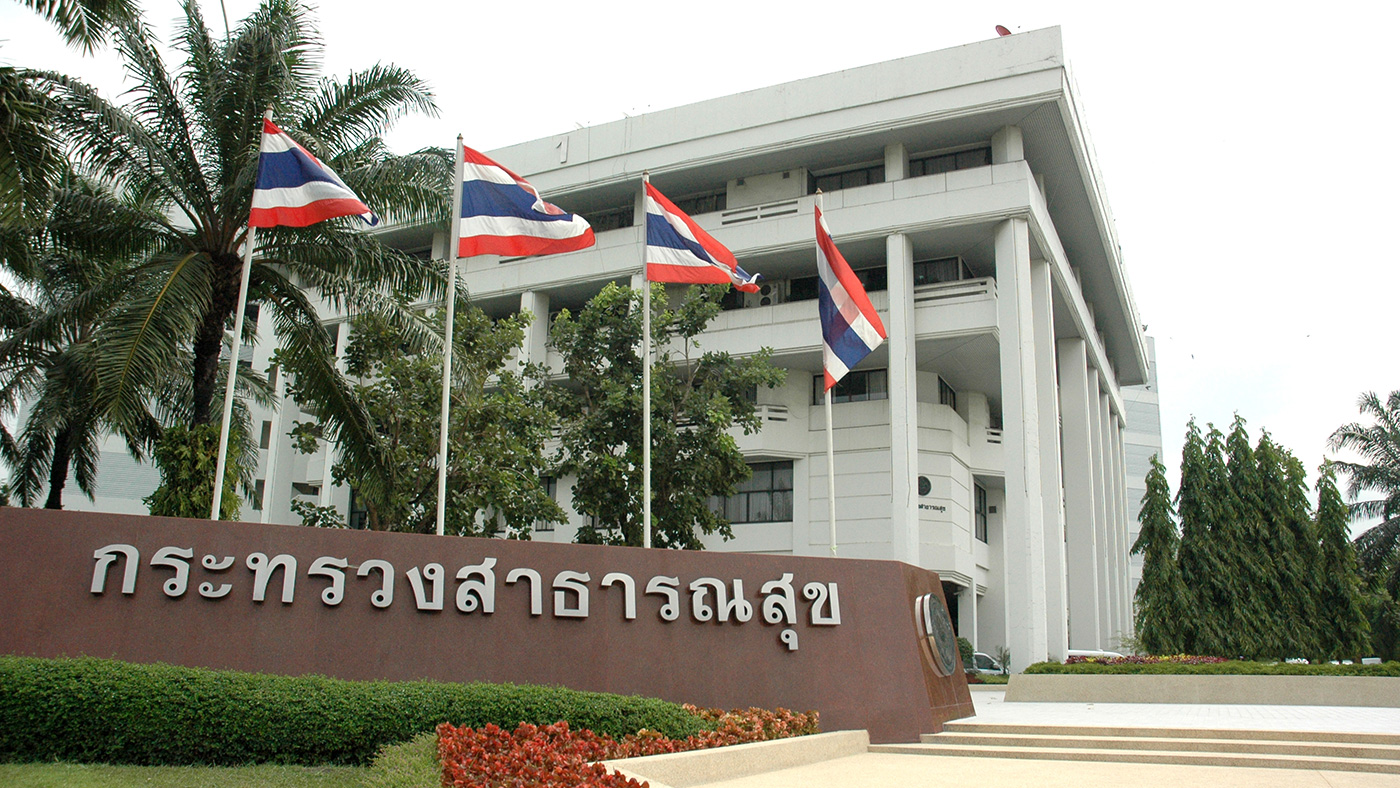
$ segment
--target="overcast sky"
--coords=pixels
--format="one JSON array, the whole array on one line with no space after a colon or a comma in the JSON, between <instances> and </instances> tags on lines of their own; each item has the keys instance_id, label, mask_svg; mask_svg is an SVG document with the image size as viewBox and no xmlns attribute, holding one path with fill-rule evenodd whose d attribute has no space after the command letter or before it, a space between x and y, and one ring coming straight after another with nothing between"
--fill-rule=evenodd
<instances>
[{"instance_id":1,"label":"overcast sky","mask_svg":"<svg viewBox=\"0 0 1400 788\"><path fill-rule=\"evenodd\" d=\"M455 3L397 0L393 2L325 2L319 12L327 73L341 75L381 60L409 68L432 84L443 114L404 121L389 139L397 151L450 144L459 132L472 147L486 150L638 114L842 69L991 38L998 23L1017 31L1058 25L1117 223L1126 267L1142 320L1157 342L1164 437L1173 486L1187 418L1227 427L1236 412L1246 417L1253 438L1265 427L1315 474L1333 429L1358 417L1355 404L1360 392L1400 389L1391 331L1400 279L1394 238L1400 165L1394 149L1393 98L1397 66L1388 37L1400 21L1400 4L1330 2L1307 14L1245 12L1232 3L1048 3L943 4L866 1L840 11L787 3L719 2L659 8L655 3ZM111 52L85 58L66 48L36 14L8 0L0 0L0 62L62 70L114 93L121 88L119 64ZM144 0L148 21L167 39L180 6L173 0ZM225 0L233 25L256 6L247 0ZM205 16L217 32L223 27L219 3L205 3Z\"/></svg>"}]
</instances>

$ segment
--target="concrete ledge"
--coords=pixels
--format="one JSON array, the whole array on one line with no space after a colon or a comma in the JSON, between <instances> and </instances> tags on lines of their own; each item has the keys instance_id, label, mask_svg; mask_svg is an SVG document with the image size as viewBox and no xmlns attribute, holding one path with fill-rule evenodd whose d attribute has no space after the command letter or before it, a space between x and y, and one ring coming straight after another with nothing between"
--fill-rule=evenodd
<instances>
[{"instance_id":1,"label":"concrete ledge","mask_svg":"<svg viewBox=\"0 0 1400 788\"><path fill-rule=\"evenodd\" d=\"M827 760L865 753L870 745L867 731L860 730L835 732L711 749L608 761L604 764L631 778L650 782L652 788L682 788L800 766Z\"/></svg>"},{"instance_id":2,"label":"concrete ledge","mask_svg":"<svg viewBox=\"0 0 1400 788\"><path fill-rule=\"evenodd\" d=\"M1011 677L1005 697L1006 702L1077 702L1278 705L1311 706L1400 707L1400 678L1382 677L1219 675L1104 675L1018 674Z\"/></svg>"}]
</instances>

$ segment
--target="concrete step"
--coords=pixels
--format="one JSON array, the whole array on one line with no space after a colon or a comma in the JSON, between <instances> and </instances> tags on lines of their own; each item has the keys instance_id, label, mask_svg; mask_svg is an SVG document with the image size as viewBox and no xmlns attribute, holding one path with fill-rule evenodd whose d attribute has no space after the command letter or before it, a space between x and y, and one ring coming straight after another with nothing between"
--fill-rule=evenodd
<instances>
[{"instance_id":1,"label":"concrete step","mask_svg":"<svg viewBox=\"0 0 1400 788\"><path fill-rule=\"evenodd\" d=\"M878 753L1051 760L1245 767L1400 774L1400 759L1325 757L1294 755L1137 750L1084 748L951 745L931 743L870 745L869 751Z\"/></svg>"},{"instance_id":2,"label":"concrete step","mask_svg":"<svg viewBox=\"0 0 1400 788\"><path fill-rule=\"evenodd\" d=\"M1251 754L1354 758L1365 758L1400 761L1400 745L1267 740L1236 738L1224 739L1113 735L1054 734L972 733L946 732L922 737L922 742L947 746L997 746L1053 748Z\"/></svg>"},{"instance_id":3,"label":"concrete step","mask_svg":"<svg viewBox=\"0 0 1400 788\"><path fill-rule=\"evenodd\" d=\"M1195 739L1212 739L1216 740L1243 739L1258 741L1319 742L1400 746L1400 734L1352 732L1245 729L1225 729L1051 725L1006 724L953 721L944 724L944 731L955 733L988 733L1030 735L1076 735L1104 737ZM924 734L926 738L939 734Z\"/></svg>"}]
</instances>

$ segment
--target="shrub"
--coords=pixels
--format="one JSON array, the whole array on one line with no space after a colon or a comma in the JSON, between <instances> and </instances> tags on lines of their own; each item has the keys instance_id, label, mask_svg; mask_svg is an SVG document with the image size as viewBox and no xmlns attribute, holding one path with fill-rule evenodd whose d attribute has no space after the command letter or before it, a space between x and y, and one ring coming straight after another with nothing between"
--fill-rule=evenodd
<instances>
[{"instance_id":1,"label":"shrub","mask_svg":"<svg viewBox=\"0 0 1400 788\"><path fill-rule=\"evenodd\" d=\"M560 720L618 737L647 728L680 738L701 732L711 723L678 705L657 700L538 686L415 682L356 682L320 677L290 677L157 665L139 665L106 660L0 657L0 761L55 760L152 765L278 763L317 764L363 764L383 745L403 742L446 721L465 726L544 724Z\"/></svg>"},{"instance_id":2,"label":"shrub","mask_svg":"<svg viewBox=\"0 0 1400 788\"><path fill-rule=\"evenodd\" d=\"M1400 661L1368 665L1352 665L1269 663L1194 657L1201 662L1159 661L1155 662L1135 661L1143 658L1125 658L1121 660L1088 660L1071 664L1044 662L1029 666L1025 672L1029 674L1127 674L1150 675L1178 674L1195 675L1286 675L1309 676L1363 676L1400 677Z\"/></svg>"},{"instance_id":3,"label":"shrub","mask_svg":"<svg viewBox=\"0 0 1400 788\"><path fill-rule=\"evenodd\" d=\"M572 730L566 721L543 727L521 723L511 734L492 724L478 730L444 724L438 727L439 753L443 766L442 785L466 788L506 785L527 785L537 788L561 788L585 785L600 788L643 788L636 781L606 769L597 761L687 751L776 739L819 732L817 712L795 713L785 709L771 711L753 708L733 711L706 710L684 707L715 726L679 741L652 730L642 730L619 739L587 730Z\"/></svg>"}]
</instances>

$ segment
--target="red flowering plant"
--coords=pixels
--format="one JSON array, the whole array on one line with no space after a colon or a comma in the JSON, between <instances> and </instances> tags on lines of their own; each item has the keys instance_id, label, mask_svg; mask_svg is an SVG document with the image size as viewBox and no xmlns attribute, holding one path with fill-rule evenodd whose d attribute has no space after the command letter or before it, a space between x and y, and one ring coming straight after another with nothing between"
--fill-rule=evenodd
<instances>
[{"instance_id":1,"label":"red flowering plant","mask_svg":"<svg viewBox=\"0 0 1400 788\"><path fill-rule=\"evenodd\" d=\"M477 730L444 724L438 726L439 756L443 766L443 785L455 788L595 788L645 788L645 784L609 771L598 761L701 749L818 733L817 712L798 713L783 709L770 710L756 709L725 711L685 706L688 711L712 724L712 728L679 741L645 729L618 740L586 730L571 731L566 721L544 727L521 723L512 734L492 724Z\"/></svg>"}]
</instances>

